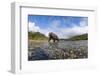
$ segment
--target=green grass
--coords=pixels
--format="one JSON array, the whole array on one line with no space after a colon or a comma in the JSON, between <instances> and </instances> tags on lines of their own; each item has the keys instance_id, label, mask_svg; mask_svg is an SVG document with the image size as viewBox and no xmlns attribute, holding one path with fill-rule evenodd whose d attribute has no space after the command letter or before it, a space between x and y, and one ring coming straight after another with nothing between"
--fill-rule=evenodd
<instances>
[{"instance_id":1,"label":"green grass","mask_svg":"<svg viewBox=\"0 0 100 76\"><path fill-rule=\"evenodd\" d=\"M76 40L88 40L88 34L84 34L76 36L75 36L68 39L69 40L75 41Z\"/></svg>"},{"instance_id":2,"label":"green grass","mask_svg":"<svg viewBox=\"0 0 100 76\"><path fill-rule=\"evenodd\" d=\"M34 40L47 40L48 38L43 34L39 32L28 32L28 38Z\"/></svg>"}]
</instances>

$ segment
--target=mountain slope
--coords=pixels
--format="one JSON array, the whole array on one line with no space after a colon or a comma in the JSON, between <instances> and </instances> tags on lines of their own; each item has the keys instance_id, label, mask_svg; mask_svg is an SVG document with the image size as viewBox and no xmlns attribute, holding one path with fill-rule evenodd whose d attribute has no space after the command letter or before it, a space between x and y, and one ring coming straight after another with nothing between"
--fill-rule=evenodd
<instances>
[{"instance_id":1,"label":"mountain slope","mask_svg":"<svg viewBox=\"0 0 100 76\"><path fill-rule=\"evenodd\" d=\"M68 39L69 40L73 40L71 41L78 40L88 40L88 34L83 34L81 35L75 36Z\"/></svg>"},{"instance_id":2,"label":"mountain slope","mask_svg":"<svg viewBox=\"0 0 100 76\"><path fill-rule=\"evenodd\" d=\"M43 34L39 32L33 32L35 33L31 32L28 32L28 38L34 40L44 40L48 38Z\"/></svg>"}]
</instances>

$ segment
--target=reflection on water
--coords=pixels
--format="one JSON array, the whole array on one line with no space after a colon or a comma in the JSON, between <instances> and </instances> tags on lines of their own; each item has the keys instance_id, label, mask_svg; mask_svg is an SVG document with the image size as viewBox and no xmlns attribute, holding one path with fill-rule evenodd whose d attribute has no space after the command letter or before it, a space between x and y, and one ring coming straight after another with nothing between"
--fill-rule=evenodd
<instances>
[{"instance_id":1,"label":"reflection on water","mask_svg":"<svg viewBox=\"0 0 100 76\"><path fill-rule=\"evenodd\" d=\"M29 44L28 50L29 48L28 53L28 60L32 61L33 60L42 60L57 59L72 59L87 58L88 56L88 50L86 49L88 49L87 45L87 41L85 40L81 41L63 41L52 43L54 42L40 42L30 41Z\"/></svg>"},{"instance_id":2,"label":"reflection on water","mask_svg":"<svg viewBox=\"0 0 100 76\"><path fill-rule=\"evenodd\" d=\"M59 48L58 43L58 42L53 43L49 42L48 44L48 48L52 48L53 49L54 48L55 49Z\"/></svg>"}]
</instances>

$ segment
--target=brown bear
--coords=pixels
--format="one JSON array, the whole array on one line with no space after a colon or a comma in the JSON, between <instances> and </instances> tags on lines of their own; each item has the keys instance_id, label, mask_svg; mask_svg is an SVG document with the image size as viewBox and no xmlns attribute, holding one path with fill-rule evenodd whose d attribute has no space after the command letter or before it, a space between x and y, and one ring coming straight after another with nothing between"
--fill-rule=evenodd
<instances>
[{"instance_id":1,"label":"brown bear","mask_svg":"<svg viewBox=\"0 0 100 76\"><path fill-rule=\"evenodd\" d=\"M55 41L59 42L59 38L58 37L55 33L51 32L50 31L49 36L48 42L50 42L50 40L53 40L53 42L57 42Z\"/></svg>"}]
</instances>

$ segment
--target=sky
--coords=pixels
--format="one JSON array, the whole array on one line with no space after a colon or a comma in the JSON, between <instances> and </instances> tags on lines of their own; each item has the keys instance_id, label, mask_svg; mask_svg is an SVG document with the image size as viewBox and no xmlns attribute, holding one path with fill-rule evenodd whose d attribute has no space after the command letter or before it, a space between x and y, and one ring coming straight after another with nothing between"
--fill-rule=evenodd
<instances>
[{"instance_id":1,"label":"sky","mask_svg":"<svg viewBox=\"0 0 100 76\"><path fill-rule=\"evenodd\" d=\"M88 17L71 16L57 16L43 15L28 15L28 27L30 28L28 28L30 32L40 32L46 36L48 37L48 33L51 32L53 32L58 35L59 38L70 38L70 37L83 34L88 33Z\"/></svg>"}]
</instances>

